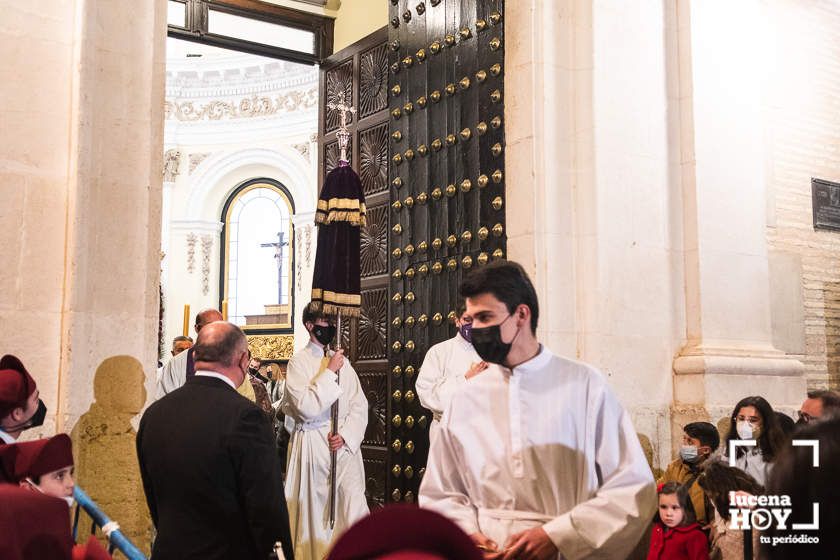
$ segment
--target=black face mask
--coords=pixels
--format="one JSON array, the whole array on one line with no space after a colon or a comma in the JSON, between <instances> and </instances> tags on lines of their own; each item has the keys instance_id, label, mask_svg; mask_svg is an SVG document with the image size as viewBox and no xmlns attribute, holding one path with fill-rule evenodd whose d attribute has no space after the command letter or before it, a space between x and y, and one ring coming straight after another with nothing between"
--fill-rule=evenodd
<instances>
[{"instance_id":1,"label":"black face mask","mask_svg":"<svg viewBox=\"0 0 840 560\"><path fill-rule=\"evenodd\" d=\"M43 425L47 412L47 408L43 401L39 399L38 407L32 417L28 420L16 426L6 428L6 431L24 430Z\"/></svg>"},{"instance_id":2,"label":"black face mask","mask_svg":"<svg viewBox=\"0 0 840 560\"><path fill-rule=\"evenodd\" d=\"M336 328L331 325L327 326L315 325L311 332L315 337L318 342L327 347L332 341L335 336L336 332Z\"/></svg>"},{"instance_id":3,"label":"black face mask","mask_svg":"<svg viewBox=\"0 0 840 560\"><path fill-rule=\"evenodd\" d=\"M513 343L519 332L509 344L502 341L500 327L513 315L509 315L506 319L497 325L480 328L473 327L471 330L471 342L476 351L483 361L496 364L503 364L509 353Z\"/></svg>"}]
</instances>

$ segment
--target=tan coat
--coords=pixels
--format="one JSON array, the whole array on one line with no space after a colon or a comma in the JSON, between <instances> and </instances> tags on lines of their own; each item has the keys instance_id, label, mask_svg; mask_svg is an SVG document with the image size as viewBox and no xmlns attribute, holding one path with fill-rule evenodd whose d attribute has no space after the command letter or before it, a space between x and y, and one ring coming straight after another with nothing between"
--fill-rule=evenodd
<instances>
[{"instance_id":1,"label":"tan coat","mask_svg":"<svg viewBox=\"0 0 840 560\"><path fill-rule=\"evenodd\" d=\"M669 482L675 482L683 485L696 476L680 458L669 464L665 472L661 478L657 480L657 484ZM696 478L689 489L689 496L693 505L698 522L703 526L707 525L710 521L707 517L705 503L705 495ZM712 511L711 504L708 511Z\"/></svg>"}]
</instances>

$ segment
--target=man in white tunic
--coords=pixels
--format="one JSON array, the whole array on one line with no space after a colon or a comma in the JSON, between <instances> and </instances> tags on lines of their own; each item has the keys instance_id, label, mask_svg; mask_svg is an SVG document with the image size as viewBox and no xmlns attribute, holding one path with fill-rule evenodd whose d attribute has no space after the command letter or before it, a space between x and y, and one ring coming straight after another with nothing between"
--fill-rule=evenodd
<instances>
[{"instance_id":1,"label":"man in white tunic","mask_svg":"<svg viewBox=\"0 0 840 560\"><path fill-rule=\"evenodd\" d=\"M624 559L642 536L656 508L654 482L628 414L616 399L602 374L588 365L556 356L536 340L538 306L535 291L523 269L517 263L498 261L474 271L460 287L473 321L472 340L477 353L486 361L501 365L469 380L455 395L444 414L437 440L430 450L427 470L419 492L420 505L440 512L458 523L485 552L486 559Z\"/></svg>"},{"instance_id":2,"label":"man in white tunic","mask_svg":"<svg viewBox=\"0 0 840 560\"><path fill-rule=\"evenodd\" d=\"M356 521L369 513L365 495L364 467L360 448L368 421L368 405L356 373L341 351L325 353L325 348L335 336L335 329L324 316L314 311L310 304L303 310L303 322L310 335L309 344L293 356L288 364L285 387L281 408L288 423L294 422L290 441L285 489L296 558L319 560L324 558L334 538L339 536ZM334 531L329 528L330 450L337 450L337 505ZM337 399L339 403L337 434L330 437L330 407Z\"/></svg>"},{"instance_id":3,"label":"man in white tunic","mask_svg":"<svg viewBox=\"0 0 840 560\"><path fill-rule=\"evenodd\" d=\"M156 398L158 399L184 385L187 379L195 375L195 369L193 355L195 348L191 347L186 350L174 355L163 367L157 383L157 391ZM215 309L205 309L196 315L194 328L197 335L204 326L212 322L224 320L221 312Z\"/></svg>"},{"instance_id":4,"label":"man in white tunic","mask_svg":"<svg viewBox=\"0 0 840 560\"><path fill-rule=\"evenodd\" d=\"M467 380L487 369L487 362L482 361L471 344L471 321L467 315L465 302L463 300L458 303L456 324L458 331L454 337L432 346L426 354L415 384L416 391L421 405L433 412L433 419L429 430L430 445L434 443L439 427L441 417L456 390Z\"/></svg>"}]
</instances>

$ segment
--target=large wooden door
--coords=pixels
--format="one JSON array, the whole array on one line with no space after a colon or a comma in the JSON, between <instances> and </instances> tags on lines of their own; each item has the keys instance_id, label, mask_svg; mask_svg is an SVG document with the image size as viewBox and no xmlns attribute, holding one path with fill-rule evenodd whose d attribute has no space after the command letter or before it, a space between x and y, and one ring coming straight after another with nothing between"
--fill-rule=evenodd
<instances>
[{"instance_id":1,"label":"large wooden door","mask_svg":"<svg viewBox=\"0 0 840 560\"><path fill-rule=\"evenodd\" d=\"M504 208L503 7L502 0L390 0L389 48L391 224L389 236L390 276L390 418L388 500L413 502L426 467L430 413L419 405L414 383L428 347L453 336L458 287L466 272L506 253Z\"/></svg>"},{"instance_id":2,"label":"large wooden door","mask_svg":"<svg viewBox=\"0 0 840 560\"><path fill-rule=\"evenodd\" d=\"M367 225L361 231L361 275L362 301L359 319L343 322L342 341L357 372L369 403L368 427L362 445L366 478L366 491L371 507L382 506L386 500L388 426L387 421L388 366L387 328L388 298L388 250L387 243L389 194L388 173L388 75L387 30L383 28L368 37L333 55L321 67L319 183L337 165L339 156L336 135L339 113L326 110L326 103L337 102L341 92L357 111L350 125L352 135L350 144L351 164L361 178L367 205Z\"/></svg>"},{"instance_id":3,"label":"large wooden door","mask_svg":"<svg viewBox=\"0 0 840 560\"><path fill-rule=\"evenodd\" d=\"M368 498L372 508L387 502L414 502L425 470L431 413L420 405L414 384L427 348L454 335L453 323L459 283L466 271L505 255L503 0L380 0L390 2L390 25L329 58L321 67L320 179L337 164L338 153L335 135L339 115L327 113L326 106L342 92L358 110L351 126L351 164L363 181L368 209L368 226L362 230L362 305L360 319L349 323L342 336L369 400L370 414L363 449Z\"/></svg>"}]
</instances>

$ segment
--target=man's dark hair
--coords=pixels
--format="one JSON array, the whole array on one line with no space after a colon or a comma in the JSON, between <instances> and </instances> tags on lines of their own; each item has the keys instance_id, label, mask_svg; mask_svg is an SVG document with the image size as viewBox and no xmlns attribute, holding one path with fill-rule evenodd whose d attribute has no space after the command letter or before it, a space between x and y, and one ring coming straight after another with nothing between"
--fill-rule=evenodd
<instances>
[{"instance_id":1,"label":"man's dark hair","mask_svg":"<svg viewBox=\"0 0 840 560\"><path fill-rule=\"evenodd\" d=\"M174 337L172 342L174 347L174 345L178 342L185 341L192 343L194 342L192 338L188 336L180 335L175 337Z\"/></svg>"},{"instance_id":2,"label":"man's dark hair","mask_svg":"<svg viewBox=\"0 0 840 560\"><path fill-rule=\"evenodd\" d=\"M313 323L313 324L319 320L328 318L325 314L324 314L319 305L314 302L309 302L304 308L302 314L302 321L304 324L309 323Z\"/></svg>"},{"instance_id":3,"label":"man's dark hair","mask_svg":"<svg viewBox=\"0 0 840 560\"><path fill-rule=\"evenodd\" d=\"M710 447L713 453L719 447L720 441L720 437L717 428L712 424L708 422L694 422L686 425L683 429L684 433L690 437L699 440L702 445Z\"/></svg>"},{"instance_id":4,"label":"man's dark hair","mask_svg":"<svg viewBox=\"0 0 840 560\"><path fill-rule=\"evenodd\" d=\"M226 367L232 366L234 361L235 355L239 349L243 346L247 347L247 342L244 333L237 327L229 324L229 328L224 329L220 334L215 331L210 335L206 335L204 330L200 333L194 346L194 360L204 362L219 363Z\"/></svg>"},{"instance_id":5,"label":"man's dark hair","mask_svg":"<svg viewBox=\"0 0 840 560\"><path fill-rule=\"evenodd\" d=\"M518 305L524 304L529 307L531 314L531 326L532 332L536 333L538 323L539 309L535 289L522 266L512 261L499 260L475 269L462 282L459 292L462 297L469 298L488 293L506 305L509 313L513 314Z\"/></svg>"},{"instance_id":6,"label":"man's dark hair","mask_svg":"<svg viewBox=\"0 0 840 560\"><path fill-rule=\"evenodd\" d=\"M659 490L657 495L676 495L678 503L683 511L683 519L678 526L687 526L696 523L696 513L689 495L688 488L674 481L663 484ZM657 509L655 520L661 523L662 522Z\"/></svg>"},{"instance_id":7,"label":"man's dark hair","mask_svg":"<svg viewBox=\"0 0 840 560\"><path fill-rule=\"evenodd\" d=\"M840 411L840 393L828 390L815 390L811 391L808 391L807 396L810 399L819 399L823 406L823 414L830 412L836 412Z\"/></svg>"}]
</instances>

